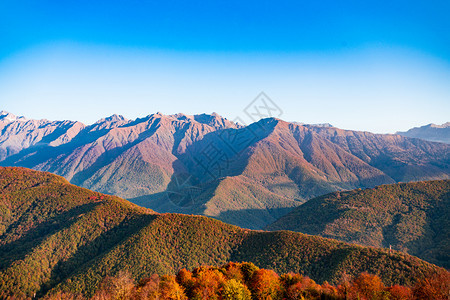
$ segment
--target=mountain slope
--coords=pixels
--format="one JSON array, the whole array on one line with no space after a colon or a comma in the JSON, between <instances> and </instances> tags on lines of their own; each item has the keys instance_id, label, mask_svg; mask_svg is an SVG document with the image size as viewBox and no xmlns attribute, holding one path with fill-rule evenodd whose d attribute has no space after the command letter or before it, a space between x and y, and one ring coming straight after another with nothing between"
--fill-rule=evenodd
<instances>
[{"instance_id":1,"label":"mountain slope","mask_svg":"<svg viewBox=\"0 0 450 300\"><path fill-rule=\"evenodd\" d=\"M302 205L267 227L268 230L290 230L332 238L338 239L343 241L378 247L389 247L406 252L447 268L450 268L450 180L444 180L384 185L371 189L337 192L313 199Z\"/></svg>"},{"instance_id":2,"label":"mountain slope","mask_svg":"<svg viewBox=\"0 0 450 300\"><path fill-rule=\"evenodd\" d=\"M47 145L54 147L67 143L81 131L85 125L79 122L67 121L30 120L23 117L18 117L10 113L1 110L0 115L0 161L7 157L18 153L23 150L33 146L37 147Z\"/></svg>"},{"instance_id":3,"label":"mountain slope","mask_svg":"<svg viewBox=\"0 0 450 300\"><path fill-rule=\"evenodd\" d=\"M435 142L439 142L443 143L450 144L450 121L442 125L430 124L424 126L412 128L405 132L397 132L397 134L407 137L416 138Z\"/></svg>"},{"instance_id":4,"label":"mountain slope","mask_svg":"<svg viewBox=\"0 0 450 300\"><path fill-rule=\"evenodd\" d=\"M311 198L335 191L369 187L402 181L448 179L450 175L450 145L435 143L393 135L380 135L363 132L341 130L333 127L301 125L270 118L243 127L215 114L189 116L181 114L167 116L158 113L134 121L115 115L85 127L75 136L62 145L44 144L32 145L18 153L9 156L0 162L4 166L21 166L54 173L63 176L74 184L105 193L114 194L159 212L171 212L208 215L236 225L259 230L269 224L291 209Z\"/></svg>"},{"instance_id":5,"label":"mountain slope","mask_svg":"<svg viewBox=\"0 0 450 300\"><path fill-rule=\"evenodd\" d=\"M182 268L191 268L206 264L220 264L230 261L250 261L266 268L272 268L279 272L300 272L318 281L336 282L344 272L355 275L365 271L380 275L386 284L409 284L424 276L437 267L416 258L399 252L390 253L384 249L367 248L327 239L291 232L267 232L246 230L205 217L174 214L157 214L116 197L104 195L71 185L62 178L51 174L19 168L0 168L0 208L1 214L0 257L0 298L12 293L30 296L35 293L39 296L52 289L63 289L90 294L94 292L104 275L115 275L121 270L127 270L137 279L156 273L160 274L173 273Z\"/></svg>"}]
</instances>

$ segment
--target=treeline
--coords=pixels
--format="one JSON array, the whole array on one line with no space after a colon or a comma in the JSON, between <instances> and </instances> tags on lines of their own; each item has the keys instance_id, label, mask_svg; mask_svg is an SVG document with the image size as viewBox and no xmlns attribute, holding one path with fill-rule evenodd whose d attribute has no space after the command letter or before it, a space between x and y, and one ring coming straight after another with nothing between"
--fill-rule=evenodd
<instances>
[{"instance_id":1,"label":"treeline","mask_svg":"<svg viewBox=\"0 0 450 300\"><path fill-rule=\"evenodd\" d=\"M95 300L143 299L162 300L212 299L223 300L256 300L332 299L356 299L360 300L395 299L426 299L445 300L450 299L450 273L442 270L418 281L413 287L394 285L385 287L378 276L366 273L362 273L354 278L344 275L338 285L331 285L326 282L319 284L308 277L300 274L291 273L279 275L272 270L258 268L251 262L235 263L231 262L220 267L204 266L196 268L192 272L185 269L180 270L177 275L152 276L135 283L129 273L121 271L117 276L104 278L95 294L90 299ZM46 296L46 300L79 300L86 299L81 295L77 295L65 292L59 292Z\"/></svg>"}]
</instances>

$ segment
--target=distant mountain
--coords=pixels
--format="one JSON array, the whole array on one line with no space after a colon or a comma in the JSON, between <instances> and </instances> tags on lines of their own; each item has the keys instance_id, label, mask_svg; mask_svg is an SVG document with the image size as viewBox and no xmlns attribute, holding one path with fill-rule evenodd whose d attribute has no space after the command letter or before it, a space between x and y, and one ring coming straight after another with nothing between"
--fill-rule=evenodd
<instances>
[{"instance_id":1,"label":"distant mountain","mask_svg":"<svg viewBox=\"0 0 450 300\"><path fill-rule=\"evenodd\" d=\"M332 124L328 123L309 124L301 122L291 122L292 124L308 126L323 127L335 127Z\"/></svg>"},{"instance_id":2,"label":"distant mountain","mask_svg":"<svg viewBox=\"0 0 450 300\"><path fill-rule=\"evenodd\" d=\"M246 261L281 272L293 271L307 275L319 282L327 281L335 283L345 274L356 275L364 271L379 275L386 284L411 284L438 268L417 258L395 251L390 253L385 249L367 248L323 238L291 232L268 232L247 230L205 217L174 214L158 214L114 196L105 195L72 185L60 176L21 168L0 168L0 299L12 294L21 294L25 297L41 296L51 289L60 289L92 295L102 278L127 269L136 280L155 274L172 274L183 268L191 269L206 264L218 265L231 261Z\"/></svg>"},{"instance_id":3,"label":"distant mountain","mask_svg":"<svg viewBox=\"0 0 450 300\"><path fill-rule=\"evenodd\" d=\"M395 133L406 137L417 138L430 141L445 143L450 144L450 121L441 125L431 124L426 125L421 127L416 127L409 130L405 132L398 132Z\"/></svg>"},{"instance_id":4,"label":"distant mountain","mask_svg":"<svg viewBox=\"0 0 450 300\"><path fill-rule=\"evenodd\" d=\"M179 114L166 116L158 113L134 121L115 115L88 126L71 121L51 122L45 120L11 121L3 125L0 147L7 156L0 164L4 166L21 166L50 172L63 176L74 184L108 194L114 194L159 212L171 212L211 216L229 223L252 229L260 229L271 223L308 199L334 191L372 187L383 184L407 181L446 179L450 178L450 146L393 135L384 135L344 130L333 127L295 124L272 118L264 119L245 127L230 121L216 114L189 115ZM10 144L19 145L12 152Z\"/></svg>"},{"instance_id":5,"label":"distant mountain","mask_svg":"<svg viewBox=\"0 0 450 300\"><path fill-rule=\"evenodd\" d=\"M0 111L0 161L23 150L33 146L50 146L55 147L66 143L72 140L85 126L85 125L79 122L67 121L30 120L22 116L18 117L10 113L4 111Z\"/></svg>"},{"instance_id":6,"label":"distant mountain","mask_svg":"<svg viewBox=\"0 0 450 300\"><path fill-rule=\"evenodd\" d=\"M403 251L444 267L450 268L450 180L405 183L380 186L372 189L356 190L345 192L336 192L310 200L266 228L270 230L291 230L369 246L386 247L392 246L393 249Z\"/></svg>"}]
</instances>

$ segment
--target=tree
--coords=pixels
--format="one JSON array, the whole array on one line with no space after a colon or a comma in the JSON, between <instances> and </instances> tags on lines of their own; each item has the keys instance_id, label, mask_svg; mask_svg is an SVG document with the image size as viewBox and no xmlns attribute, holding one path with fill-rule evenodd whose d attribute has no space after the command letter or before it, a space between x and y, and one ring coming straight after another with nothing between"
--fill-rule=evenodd
<instances>
[{"instance_id":1,"label":"tree","mask_svg":"<svg viewBox=\"0 0 450 300\"><path fill-rule=\"evenodd\" d=\"M174 276L173 276L166 275L161 277L161 280L159 286L161 299L168 300L186 300L188 299L185 294L184 290L176 281Z\"/></svg>"},{"instance_id":2,"label":"tree","mask_svg":"<svg viewBox=\"0 0 450 300\"><path fill-rule=\"evenodd\" d=\"M178 272L176 276L176 280L179 284L183 286L186 292L187 296L192 297L191 292L195 282L195 278L193 278L193 274L189 271L183 268Z\"/></svg>"},{"instance_id":3,"label":"tree","mask_svg":"<svg viewBox=\"0 0 450 300\"><path fill-rule=\"evenodd\" d=\"M135 296L134 295L135 300L141 300L139 299L146 300L154 300L159 299L160 293L159 284L160 286L160 280L159 275L155 274L151 276L152 277L142 279L137 286Z\"/></svg>"},{"instance_id":4,"label":"tree","mask_svg":"<svg viewBox=\"0 0 450 300\"><path fill-rule=\"evenodd\" d=\"M219 270L210 268L202 268L199 270L195 270L194 273L196 279L192 289L192 293L193 299L219 299L222 287L226 280L225 277Z\"/></svg>"},{"instance_id":5,"label":"tree","mask_svg":"<svg viewBox=\"0 0 450 300\"><path fill-rule=\"evenodd\" d=\"M108 299L121 300L130 299L133 293L134 285L133 281L129 272L123 271L119 271L119 273L114 277L107 276L100 284L100 289L96 293L92 299L98 300L103 299Z\"/></svg>"},{"instance_id":6,"label":"tree","mask_svg":"<svg viewBox=\"0 0 450 300\"><path fill-rule=\"evenodd\" d=\"M360 297L360 299L365 299L369 300L378 298L382 295L384 290L384 286L381 280L378 276L365 273L361 273L352 283L351 289L352 295L356 295L356 297Z\"/></svg>"},{"instance_id":7,"label":"tree","mask_svg":"<svg viewBox=\"0 0 450 300\"><path fill-rule=\"evenodd\" d=\"M257 266L250 262L243 262L239 264L239 267L244 278L244 282L248 285L250 282L252 278L255 271L259 270L259 268Z\"/></svg>"},{"instance_id":8,"label":"tree","mask_svg":"<svg viewBox=\"0 0 450 300\"><path fill-rule=\"evenodd\" d=\"M233 278L233 279L228 280L223 286L222 297L223 300L251 300L251 294L247 287L241 282L238 280Z\"/></svg>"},{"instance_id":9,"label":"tree","mask_svg":"<svg viewBox=\"0 0 450 300\"><path fill-rule=\"evenodd\" d=\"M450 299L450 271L442 270L429 276L421 280L419 280L414 288L414 296L418 299L427 299L446 300Z\"/></svg>"},{"instance_id":10,"label":"tree","mask_svg":"<svg viewBox=\"0 0 450 300\"><path fill-rule=\"evenodd\" d=\"M320 285L316 284L315 281L306 276L303 276L299 274L293 274L291 275L288 274L281 277L285 282L286 298L294 300L295 299L315 299L320 297L321 293L321 289Z\"/></svg>"},{"instance_id":11,"label":"tree","mask_svg":"<svg viewBox=\"0 0 450 300\"><path fill-rule=\"evenodd\" d=\"M241 282L244 282L244 276L241 270L241 264L232 262L230 262L222 267L221 270L224 274L227 279L235 279Z\"/></svg>"},{"instance_id":12,"label":"tree","mask_svg":"<svg viewBox=\"0 0 450 300\"><path fill-rule=\"evenodd\" d=\"M253 295L256 299L267 300L281 299L282 293L282 286L278 275L272 270L262 269L255 271L252 277L250 287Z\"/></svg>"},{"instance_id":13,"label":"tree","mask_svg":"<svg viewBox=\"0 0 450 300\"><path fill-rule=\"evenodd\" d=\"M397 285L392 286L385 289L390 293L390 299L395 300L410 300L414 299L412 290L409 287Z\"/></svg>"},{"instance_id":14,"label":"tree","mask_svg":"<svg viewBox=\"0 0 450 300\"><path fill-rule=\"evenodd\" d=\"M326 280L322 285L321 287L322 293L324 299L340 299L339 296L338 289L334 286L330 285Z\"/></svg>"},{"instance_id":15,"label":"tree","mask_svg":"<svg viewBox=\"0 0 450 300\"><path fill-rule=\"evenodd\" d=\"M280 280L284 287L286 289L291 286L301 281L303 277L301 274L291 273L286 273L288 274L283 274L280 276Z\"/></svg>"},{"instance_id":16,"label":"tree","mask_svg":"<svg viewBox=\"0 0 450 300\"><path fill-rule=\"evenodd\" d=\"M48 295L43 298L45 300L83 300L84 298L80 295L76 295L71 293L58 291L60 292L58 292L54 294ZM12 298L7 298L10 299Z\"/></svg>"},{"instance_id":17,"label":"tree","mask_svg":"<svg viewBox=\"0 0 450 300\"><path fill-rule=\"evenodd\" d=\"M351 276L349 275L345 272L343 272L343 273L341 276L340 283L337 288L339 292L339 293L343 298L348 299L350 293L351 285Z\"/></svg>"}]
</instances>

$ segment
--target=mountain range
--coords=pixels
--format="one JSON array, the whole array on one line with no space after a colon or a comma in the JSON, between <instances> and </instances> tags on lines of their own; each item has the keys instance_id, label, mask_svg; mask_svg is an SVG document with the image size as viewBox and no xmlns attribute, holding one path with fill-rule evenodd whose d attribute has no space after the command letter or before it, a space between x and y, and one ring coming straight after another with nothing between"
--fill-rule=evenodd
<instances>
[{"instance_id":1,"label":"mountain range","mask_svg":"<svg viewBox=\"0 0 450 300\"><path fill-rule=\"evenodd\" d=\"M450 144L450 122L447 122L441 125L429 124L424 126L412 128L405 132L397 132L396 134L402 135L402 136L422 139L430 141L439 142L443 143Z\"/></svg>"},{"instance_id":2,"label":"mountain range","mask_svg":"<svg viewBox=\"0 0 450 300\"><path fill-rule=\"evenodd\" d=\"M354 276L362 272L378 274L386 285L399 284L410 285L440 268L402 252L359 246L324 238L286 231L270 232L244 229L207 217L176 214L159 214L146 208L140 207L120 198L95 192L69 184L64 178L48 173L22 168L0 167L0 298L6 298L13 294L15 298L41 296L50 291L63 290L90 295L97 289L101 280L106 276L113 276L125 270L138 281L153 274L172 274L183 268L191 269L205 264L218 265L231 261L241 262L246 261L280 272L294 272L306 275L319 282L327 281L335 284L344 276Z\"/></svg>"},{"instance_id":3,"label":"mountain range","mask_svg":"<svg viewBox=\"0 0 450 300\"><path fill-rule=\"evenodd\" d=\"M312 199L265 228L268 230L289 230L301 232L368 246L391 248L405 252L446 268L450 268L450 180L418 182L384 185L371 189L336 192Z\"/></svg>"},{"instance_id":4,"label":"mountain range","mask_svg":"<svg viewBox=\"0 0 450 300\"><path fill-rule=\"evenodd\" d=\"M412 181L446 179L450 178L450 145L394 135L386 135L338 129L329 125L309 125L290 123L274 118L263 119L248 126L242 126L216 114L186 115L182 114L166 115L158 113L134 120L130 120L118 115L102 119L91 125L70 121L31 120L2 111L0 118L0 166L20 166L54 173L62 176L74 184L104 193L117 195L158 212L167 212L206 215L233 224L252 229L261 229L309 199L331 192L359 188L368 188L383 184Z\"/></svg>"}]
</instances>

